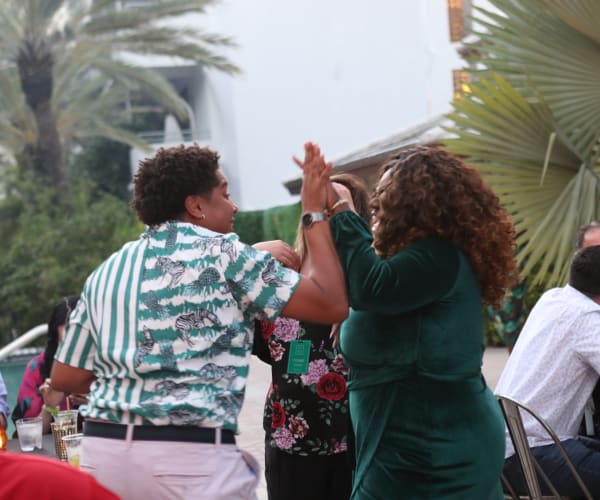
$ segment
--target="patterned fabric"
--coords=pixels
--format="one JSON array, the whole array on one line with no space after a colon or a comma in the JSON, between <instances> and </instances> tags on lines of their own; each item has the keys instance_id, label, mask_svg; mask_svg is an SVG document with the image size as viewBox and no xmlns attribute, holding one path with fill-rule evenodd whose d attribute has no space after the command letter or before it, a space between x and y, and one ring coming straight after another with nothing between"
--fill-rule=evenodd
<instances>
[{"instance_id":1,"label":"patterned fabric","mask_svg":"<svg viewBox=\"0 0 600 500\"><path fill-rule=\"evenodd\" d=\"M256 323L254 353L272 366L272 383L266 398L263 424L268 444L288 453L302 456L315 455L333 455L347 451L347 437L349 421L346 383L347 369L339 352L332 345L330 326L313 324L286 318L279 318L273 323L265 321ZM290 345L293 340L311 340L308 371L304 374L287 373Z\"/></svg>"},{"instance_id":2,"label":"patterned fabric","mask_svg":"<svg viewBox=\"0 0 600 500\"><path fill-rule=\"evenodd\" d=\"M486 312L495 330L506 346L513 347L521 331L529 313L529 309L525 301L527 292L527 285L525 280L510 288L500 308L496 309L491 306L486 306Z\"/></svg>"},{"instance_id":3,"label":"patterned fabric","mask_svg":"<svg viewBox=\"0 0 600 500\"><path fill-rule=\"evenodd\" d=\"M241 243L235 234L222 235L188 223L169 222L147 230L139 241L128 243L100 266L87 280L80 300L70 319L63 343L59 347L56 358L63 363L93 371L98 378L92 385L85 416L123 423L166 425L193 425L237 430L237 416L242 405L252 342L254 319L275 319L292 295L300 279L298 274L279 265L270 255Z\"/></svg>"},{"instance_id":4,"label":"patterned fabric","mask_svg":"<svg viewBox=\"0 0 600 500\"><path fill-rule=\"evenodd\" d=\"M540 298L533 308L495 388L496 393L514 398L530 407L546 420L561 441L576 437L586 404L598 380L600 368L600 305L571 286L548 290ZM523 424L531 447L542 446L553 442L546 432L529 415L523 414ZM506 458L514 454L512 441L506 433Z\"/></svg>"},{"instance_id":5,"label":"patterned fabric","mask_svg":"<svg viewBox=\"0 0 600 500\"><path fill-rule=\"evenodd\" d=\"M39 387L44 381L41 371L41 366L44 360L44 351L33 358L27 363L21 383L18 394L15 407L11 416L13 421L23 418L35 417L39 415L42 409L43 403L43 399L39 391ZM66 397L60 402L60 410L66 410Z\"/></svg>"}]
</instances>

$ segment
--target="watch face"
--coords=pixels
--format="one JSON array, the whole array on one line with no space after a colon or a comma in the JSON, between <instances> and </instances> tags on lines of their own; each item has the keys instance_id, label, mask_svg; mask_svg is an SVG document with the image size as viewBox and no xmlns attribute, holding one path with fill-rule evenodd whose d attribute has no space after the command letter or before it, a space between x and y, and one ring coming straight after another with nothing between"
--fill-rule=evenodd
<instances>
[{"instance_id":1,"label":"watch face","mask_svg":"<svg viewBox=\"0 0 600 500\"><path fill-rule=\"evenodd\" d=\"M313 223L313 218L311 213L304 213L302 217L302 225L305 227L310 227Z\"/></svg>"}]
</instances>

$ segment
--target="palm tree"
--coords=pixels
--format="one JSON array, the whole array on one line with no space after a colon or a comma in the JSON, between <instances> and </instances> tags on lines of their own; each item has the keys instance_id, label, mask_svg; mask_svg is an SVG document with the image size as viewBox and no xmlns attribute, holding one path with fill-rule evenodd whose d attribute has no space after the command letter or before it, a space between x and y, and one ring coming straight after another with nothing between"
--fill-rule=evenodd
<instances>
[{"instance_id":1,"label":"palm tree","mask_svg":"<svg viewBox=\"0 0 600 500\"><path fill-rule=\"evenodd\" d=\"M91 136L105 137L140 147L146 144L134 134L117 126L131 110L124 105L132 93L142 93L181 117L187 114L185 105L167 80L156 71L127 63L122 54L173 56L195 64L233 73L239 71L225 56L214 53L213 49L230 47L234 44L229 38L207 33L198 28L174 28L168 21L184 14L204 12L216 0L165 0L136 4L121 0L4 0L0 14L0 144L19 159L19 167L43 178L53 185L60 186L65 182L63 152L69 141Z\"/></svg>"},{"instance_id":2,"label":"palm tree","mask_svg":"<svg viewBox=\"0 0 600 500\"><path fill-rule=\"evenodd\" d=\"M467 157L484 175L513 215L518 233L519 259L523 272L534 283L550 286L566 282L574 235L580 225L600 217L600 84L600 2L590 0L489 0L500 13L478 8L475 17L477 41L466 45L465 53L474 56L479 69L470 69L477 82L453 102L454 111L448 116L455 124L447 129L455 136L446 142L448 148Z\"/></svg>"}]
</instances>

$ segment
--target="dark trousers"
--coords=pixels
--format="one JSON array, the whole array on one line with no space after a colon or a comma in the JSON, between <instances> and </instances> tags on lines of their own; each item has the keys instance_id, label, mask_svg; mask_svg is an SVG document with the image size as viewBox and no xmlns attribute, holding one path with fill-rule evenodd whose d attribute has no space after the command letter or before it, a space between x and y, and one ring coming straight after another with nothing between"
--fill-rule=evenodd
<instances>
[{"instance_id":1,"label":"dark trousers","mask_svg":"<svg viewBox=\"0 0 600 500\"><path fill-rule=\"evenodd\" d=\"M292 455L278 449L271 447L268 440L265 444L265 475L269 500L348 500L351 493L352 471L346 453L327 456L304 456Z\"/></svg>"},{"instance_id":2,"label":"dark trousers","mask_svg":"<svg viewBox=\"0 0 600 500\"><path fill-rule=\"evenodd\" d=\"M594 498L600 498L600 441L583 437L562 441L562 444L586 486ZM531 450L536 459L558 492L561 496L578 497L582 496L582 492L556 446L553 444L544 446L533 447ZM515 488L518 494L525 495L525 490L522 473L516 455L514 455L505 460L504 471L505 476ZM543 495L551 495L550 490L545 486L544 481L540 478Z\"/></svg>"}]
</instances>

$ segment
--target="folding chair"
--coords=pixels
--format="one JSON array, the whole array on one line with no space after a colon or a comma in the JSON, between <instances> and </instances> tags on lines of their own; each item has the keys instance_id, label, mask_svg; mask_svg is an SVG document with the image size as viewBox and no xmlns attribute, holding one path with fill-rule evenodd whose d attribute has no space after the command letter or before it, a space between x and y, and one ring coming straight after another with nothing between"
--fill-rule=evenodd
<instances>
[{"instance_id":1,"label":"folding chair","mask_svg":"<svg viewBox=\"0 0 600 500\"><path fill-rule=\"evenodd\" d=\"M534 457L530 450L523 424L520 411L525 411L530 415L543 427L553 440L587 500L594 500L577 471L573 463L564 449L555 433L542 417L529 407L507 396L497 395L504 417L523 475L525 487L529 498L533 500L539 500L543 498L539 478L541 478L552 493L553 498L560 499L561 497ZM502 480L513 498L518 498L514 489L503 475Z\"/></svg>"}]
</instances>

